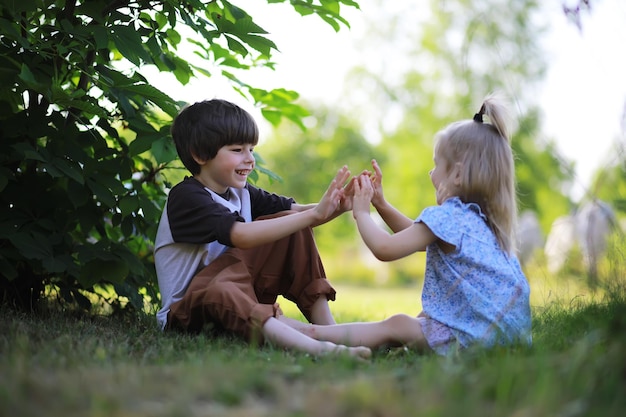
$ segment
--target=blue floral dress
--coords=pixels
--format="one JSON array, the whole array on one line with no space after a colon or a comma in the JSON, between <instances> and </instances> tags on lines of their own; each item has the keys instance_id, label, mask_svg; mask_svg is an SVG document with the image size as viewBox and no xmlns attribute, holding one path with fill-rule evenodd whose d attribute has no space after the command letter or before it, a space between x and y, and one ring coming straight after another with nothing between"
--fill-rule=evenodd
<instances>
[{"instance_id":1,"label":"blue floral dress","mask_svg":"<svg viewBox=\"0 0 626 417\"><path fill-rule=\"evenodd\" d=\"M517 258L504 252L500 247L479 206L474 203L464 204L458 197L447 199L442 205L425 208L416 221L424 223L439 239L456 247L451 253L445 253L436 242L428 246L425 277L422 295L423 312L428 317L448 327L462 348L478 344L488 347L518 343L531 344L531 319L529 298L530 290Z\"/></svg>"}]
</instances>

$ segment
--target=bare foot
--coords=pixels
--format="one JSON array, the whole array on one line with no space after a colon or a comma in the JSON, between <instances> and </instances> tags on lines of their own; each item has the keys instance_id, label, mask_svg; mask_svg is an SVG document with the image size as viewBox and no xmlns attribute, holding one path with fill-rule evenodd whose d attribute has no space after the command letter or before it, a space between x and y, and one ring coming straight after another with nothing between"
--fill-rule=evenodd
<instances>
[{"instance_id":1,"label":"bare foot","mask_svg":"<svg viewBox=\"0 0 626 417\"><path fill-rule=\"evenodd\" d=\"M338 356L346 355L353 358L364 361L371 359L372 353L371 349L363 346L351 347L335 344L331 342L319 342L323 345L319 353L319 354L323 356L331 355Z\"/></svg>"}]
</instances>

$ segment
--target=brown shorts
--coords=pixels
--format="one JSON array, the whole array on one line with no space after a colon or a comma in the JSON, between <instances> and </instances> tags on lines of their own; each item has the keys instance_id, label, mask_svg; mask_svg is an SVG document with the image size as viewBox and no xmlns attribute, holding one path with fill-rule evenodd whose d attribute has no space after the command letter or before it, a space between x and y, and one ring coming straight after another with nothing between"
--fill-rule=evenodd
<instances>
[{"instance_id":1,"label":"brown shorts","mask_svg":"<svg viewBox=\"0 0 626 417\"><path fill-rule=\"evenodd\" d=\"M324 269L316 246L311 228L306 228L277 241L251 249L230 248L198 273L192 280L183 298L170 307L166 328L195 332L199 332L205 325L210 324L217 328L236 333L247 339L262 342L260 329L267 319L277 316L278 306L276 302L278 294L294 302L306 318L310 321L311 307L322 294L329 300L335 300L335 291L326 279ZM276 215L263 217L267 218L288 214L283 212Z\"/></svg>"}]
</instances>

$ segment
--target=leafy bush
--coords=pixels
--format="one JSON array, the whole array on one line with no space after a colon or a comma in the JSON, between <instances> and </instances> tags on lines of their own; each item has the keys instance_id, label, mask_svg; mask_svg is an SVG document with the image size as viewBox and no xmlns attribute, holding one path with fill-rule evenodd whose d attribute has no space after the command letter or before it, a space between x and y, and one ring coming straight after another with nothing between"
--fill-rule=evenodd
<instances>
[{"instance_id":1,"label":"leafy bush","mask_svg":"<svg viewBox=\"0 0 626 417\"><path fill-rule=\"evenodd\" d=\"M276 124L284 116L300 124L305 110L292 102L298 97L297 93L281 89L269 91L255 88L240 80L234 73L258 67L272 68L271 55L276 46L246 12L225 0L213 1L202 0L134 2L103 0L72 0L61 2L22 0L0 4L0 146L0 300L30 308L35 307L45 288L53 288L60 300L89 309L96 296L111 304L142 309L145 302L158 299L152 255L152 241L169 184L162 171L171 166L177 155L169 136L169 124L182 105L152 86L139 70L147 64L173 73L182 85L197 74L225 76L232 81L235 89L261 107L266 118ZM356 6L351 0L298 3L294 8L301 14L316 14L336 28L345 21L339 15L340 3ZM183 40L179 27L191 31L196 55L220 68L213 75L177 55L176 50ZM114 291L98 291L102 286Z\"/></svg>"}]
</instances>

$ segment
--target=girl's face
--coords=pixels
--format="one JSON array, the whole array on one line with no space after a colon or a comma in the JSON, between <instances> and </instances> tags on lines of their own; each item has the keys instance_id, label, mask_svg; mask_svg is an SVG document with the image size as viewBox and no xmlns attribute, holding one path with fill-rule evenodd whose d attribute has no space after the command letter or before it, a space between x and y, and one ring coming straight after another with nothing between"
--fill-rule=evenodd
<instances>
[{"instance_id":1,"label":"girl's face","mask_svg":"<svg viewBox=\"0 0 626 417\"><path fill-rule=\"evenodd\" d=\"M250 144L234 144L221 147L215 157L201 165L202 168L199 180L206 186L218 193L224 193L229 187L242 188L246 185L248 175L251 173L255 166L254 145Z\"/></svg>"},{"instance_id":2,"label":"girl's face","mask_svg":"<svg viewBox=\"0 0 626 417\"><path fill-rule=\"evenodd\" d=\"M430 172L431 180L436 190L436 196L437 204L440 205L448 198L455 195L457 188L456 178L458 177L458 170L454 167L449 167L447 162L440 158L435 152L434 160L435 166Z\"/></svg>"}]
</instances>

